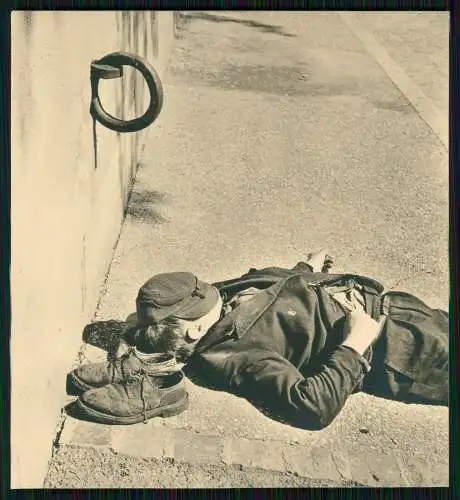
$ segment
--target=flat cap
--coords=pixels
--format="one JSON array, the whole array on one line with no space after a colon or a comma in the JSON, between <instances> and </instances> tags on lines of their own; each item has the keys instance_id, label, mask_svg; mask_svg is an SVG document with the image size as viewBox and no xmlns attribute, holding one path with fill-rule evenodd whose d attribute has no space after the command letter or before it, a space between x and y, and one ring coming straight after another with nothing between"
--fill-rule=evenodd
<instances>
[{"instance_id":1,"label":"flat cap","mask_svg":"<svg viewBox=\"0 0 460 500\"><path fill-rule=\"evenodd\" d=\"M170 316L186 320L195 320L207 314L215 305L219 296L218 291L211 285L201 281L193 274L188 272L173 272L155 275L146 282L140 289L136 300L137 320L139 325L145 325L158 322Z\"/></svg>"}]
</instances>

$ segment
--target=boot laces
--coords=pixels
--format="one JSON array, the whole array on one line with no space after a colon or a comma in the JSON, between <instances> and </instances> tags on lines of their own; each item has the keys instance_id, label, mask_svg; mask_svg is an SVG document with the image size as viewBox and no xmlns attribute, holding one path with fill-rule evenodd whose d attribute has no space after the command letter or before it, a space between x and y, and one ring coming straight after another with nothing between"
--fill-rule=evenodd
<instances>
[{"instance_id":1,"label":"boot laces","mask_svg":"<svg viewBox=\"0 0 460 500\"><path fill-rule=\"evenodd\" d=\"M115 379L115 373L119 369L122 377L121 382L127 397L131 397L128 391L128 385L138 382L140 383L140 396L143 407L142 414L143 412L143 423L148 424L147 413L147 402L145 396L145 384L148 383L148 373L142 368L136 371L130 370L128 371L125 366L127 360L133 355L137 357L134 347L130 347L120 358L110 360L110 364L112 368L112 384Z\"/></svg>"},{"instance_id":2,"label":"boot laces","mask_svg":"<svg viewBox=\"0 0 460 500\"><path fill-rule=\"evenodd\" d=\"M141 369L138 372L130 373L123 377L121 385L123 386L125 393L128 398L132 397L128 389L129 386L135 383L140 383L140 398L142 402L142 406L143 422L145 425L148 421L147 414L147 403L145 395L145 384L149 382L149 378L148 374L145 370Z\"/></svg>"},{"instance_id":3,"label":"boot laces","mask_svg":"<svg viewBox=\"0 0 460 500\"><path fill-rule=\"evenodd\" d=\"M143 423L147 425L147 404L145 399L144 392L145 390L144 385L146 382L147 377L145 373L142 377L141 382L140 395L143 406Z\"/></svg>"},{"instance_id":4,"label":"boot laces","mask_svg":"<svg viewBox=\"0 0 460 500\"><path fill-rule=\"evenodd\" d=\"M122 381L129 379L130 375L137 373L130 370L130 372L126 369L125 365L128 360L133 355L137 357L135 351L134 347L129 347L127 351L118 358L114 358L110 359L109 364L109 368L111 372L112 383L114 383L116 374L118 371L120 372Z\"/></svg>"}]
</instances>

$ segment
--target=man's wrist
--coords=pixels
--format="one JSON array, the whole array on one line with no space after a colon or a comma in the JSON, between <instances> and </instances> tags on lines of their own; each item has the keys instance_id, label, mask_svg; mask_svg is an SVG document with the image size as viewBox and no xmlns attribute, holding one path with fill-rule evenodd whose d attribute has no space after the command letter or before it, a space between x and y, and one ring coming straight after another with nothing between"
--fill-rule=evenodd
<instances>
[{"instance_id":1,"label":"man's wrist","mask_svg":"<svg viewBox=\"0 0 460 500\"><path fill-rule=\"evenodd\" d=\"M343 341L341 345L348 347L352 349L362 356L366 351L370 345L371 344L366 338L364 341L361 339L354 339L349 337Z\"/></svg>"},{"instance_id":2,"label":"man's wrist","mask_svg":"<svg viewBox=\"0 0 460 500\"><path fill-rule=\"evenodd\" d=\"M311 263L307 262L304 264L310 268L311 272L315 272L315 268L314 267Z\"/></svg>"},{"instance_id":3,"label":"man's wrist","mask_svg":"<svg viewBox=\"0 0 460 500\"><path fill-rule=\"evenodd\" d=\"M316 262L307 262L307 265L313 270L311 271L315 273L319 273L322 271L323 265L324 264L320 265Z\"/></svg>"}]
</instances>

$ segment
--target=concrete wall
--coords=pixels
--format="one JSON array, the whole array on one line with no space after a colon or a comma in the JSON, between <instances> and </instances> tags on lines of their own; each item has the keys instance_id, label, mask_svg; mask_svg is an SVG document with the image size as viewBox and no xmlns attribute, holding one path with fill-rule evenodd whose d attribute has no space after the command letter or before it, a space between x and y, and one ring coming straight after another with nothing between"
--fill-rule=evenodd
<instances>
[{"instance_id":1,"label":"concrete wall","mask_svg":"<svg viewBox=\"0 0 460 500\"><path fill-rule=\"evenodd\" d=\"M118 134L94 123L89 113L90 95L90 62L116 50L130 51L148 59L162 76L173 39L173 12L131 11L74 12L18 11L12 13L12 242L11 285L12 312L11 351L12 412L11 417L11 487L16 488L41 487L52 448L52 441L61 408L65 401L65 376L80 346L82 329L92 318L117 239L132 181L147 132L156 126L135 134ZM142 80L127 68L123 79L100 81L100 99L109 112L129 118L146 106L147 92Z\"/></svg>"}]
</instances>

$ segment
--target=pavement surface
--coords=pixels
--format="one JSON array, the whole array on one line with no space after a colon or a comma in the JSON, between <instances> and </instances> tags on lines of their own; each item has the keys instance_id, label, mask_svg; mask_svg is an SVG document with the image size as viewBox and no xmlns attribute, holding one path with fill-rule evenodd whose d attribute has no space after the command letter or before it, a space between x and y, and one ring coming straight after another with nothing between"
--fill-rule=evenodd
<instances>
[{"instance_id":1,"label":"pavement surface","mask_svg":"<svg viewBox=\"0 0 460 500\"><path fill-rule=\"evenodd\" d=\"M188 269L209 282L240 275L250 268L269 265L292 266L310 251L325 247L336 257L335 271L357 272L380 279L386 286L414 293L435 307L447 308L449 289L448 238L448 159L443 118L447 124L448 80L448 14L433 12L368 13L336 12L190 12L184 17L165 83L166 105L144 151L125 222L98 310L96 321L125 320L133 313L138 287L155 273ZM145 487L338 486L448 486L449 434L447 408L403 404L362 394L353 395L335 421L321 432L308 432L271 420L241 398L197 386L188 380L191 408L178 416L125 427L99 425L64 416L46 482L49 487ZM102 334L87 340L78 361L104 361L107 338Z\"/></svg>"}]
</instances>

